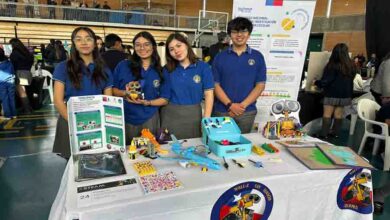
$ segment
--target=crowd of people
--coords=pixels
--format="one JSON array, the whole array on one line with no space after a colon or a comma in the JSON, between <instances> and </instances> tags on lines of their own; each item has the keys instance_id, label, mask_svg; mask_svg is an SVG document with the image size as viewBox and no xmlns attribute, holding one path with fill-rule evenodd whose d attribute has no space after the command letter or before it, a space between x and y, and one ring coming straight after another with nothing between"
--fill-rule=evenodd
<instances>
[{"instance_id":1,"label":"crowd of people","mask_svg":"<svg viewBox=\"0 0 390 220\"><path fill-rule=\"evenodd\" d=\"M30 18L44 18L55 19L72 20L89 21L110 22L111 11L106 11L112 9L108 1L92 0L92 3L88 4L91 1L81 0L47 0L47 6L41 7L39 9L37 0L4 0L10 4L8 4L1 8L0 9L0 16L6 16L13 17L20 16ZM124 16L124 23L130 23L130 19L132 18L132 13L129 13L132 9L128 3L124 1L122 8L115 9L128 12ZM154 20L151 25L161 26L158 20ZM18 5L18 3L22 3L24 5Z\"/></svg>"}]
</instances>

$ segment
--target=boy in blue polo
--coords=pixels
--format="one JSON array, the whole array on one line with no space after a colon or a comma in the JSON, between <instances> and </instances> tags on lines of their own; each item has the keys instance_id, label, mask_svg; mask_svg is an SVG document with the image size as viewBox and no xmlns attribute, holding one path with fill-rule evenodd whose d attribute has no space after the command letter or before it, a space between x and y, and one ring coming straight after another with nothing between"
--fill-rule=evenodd
<instances>
[{"instance_id":1,"label":"boy in blue polo","mask_svg":"<svg viewBox=\"0 0 390 220\"><path fill-rule=\"evenodd\" d=\"M228 32L233 44L227 50L223 51L216 56L213 63L213 72L215 84L215 91L216 99L213 112L214 116L232 116L240 128L242 133L250 133L257 112L256 105L256 100L261 94L265 87L266 77L266 66L263 55L258 51L251 48L246 44L253 29L252 23L248 18L238 17L228 22Z\"/></svg>"}]
</instances>

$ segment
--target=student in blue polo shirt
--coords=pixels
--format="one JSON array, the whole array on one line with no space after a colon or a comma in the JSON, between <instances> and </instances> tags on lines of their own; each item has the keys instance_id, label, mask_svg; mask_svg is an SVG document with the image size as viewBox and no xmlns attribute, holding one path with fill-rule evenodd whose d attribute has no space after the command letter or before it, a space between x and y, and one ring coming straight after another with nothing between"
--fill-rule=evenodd
<instances>
[{"instance_id":1,"label":"student in blue polo shirt","mask_svg":"<svg viewBox=\"0 0 390 220\"><path fill-rule=\"evenodd\" d=\"M173 33L168 38L166 44L166 54L167 64L163 71L169 73L171 88L171 96L169 104L161 109L161 127L166 128L178 138L182 139L200 137L201 135L200 127L201 127L202 112L201 103L204 96L205 100L204 105L203 117L210 117L212 111L214 82L210 66L202 61L198 60L186 38L181 33Z\"/></svg>"},{"instance_id":2,"label":"student in blue polo shirt","mask_svg":"<svg viewBox=\"0 0 390 220\"><path fill-rule=\"evenodd\" d=\"M53 74L54 86L54 104L60 115L58 119L54 144L53 148L53 152L58 153L67 160L71 156L70 148L67 107L66 103L70 97L74 96L97 95L103 94L106 95L112 95L112 88L113 82L110 70L105 66L99 54L96 42L96 35L89 27L78 27L73 32L71 36L72 44L71 53L69 59L58 64Z\"/></svg>"},{"instance_id":3,"label":"student in blue polo shirt","mask_svg":"<svg viewBox=\"0 0 390 220\"><path fill-rule=\"evenodd\" d=\"M125 60L120 62L117 66L113 74L114 82L113 92L115 96L125 97L126 102L124 103L126 136L126 143L129 144L134 137L140 136L140 133L143 128L148 128L151 132L155 134L160 126L160 119L158 110L159 106L166 105L170 97L169 76L168 78L167 72L163 78L162 73L162 68L159 55L158 55L156 42L154 38L149 32L144 31L139 33L134 37L133 42L135 50L131 60ZM129 95L129 84L137 81L141 86L140 90L144 95L143 99L139 97L132 99Z\"/></svg>"},{"instance_id":4,"label":"student in blue polo shirt","mask_svg":"<svg viewBox=\"0 0 390 220\"><path fill-rule=\"evenodd\" d=\"M213 116L232 116L243 133L250 133L257 112L256 105L256 100L261 94L265 87L266 77L266 66L263 56L260 52L249 47L247 43L253 28L251 21L248 18L238 17L228 22L228 33L232 39L232 44L228 49L223 51L217 55L213 62L213 72L215 83L215 90L216 100L213 112Z\"/></svg>"}]
</instances>

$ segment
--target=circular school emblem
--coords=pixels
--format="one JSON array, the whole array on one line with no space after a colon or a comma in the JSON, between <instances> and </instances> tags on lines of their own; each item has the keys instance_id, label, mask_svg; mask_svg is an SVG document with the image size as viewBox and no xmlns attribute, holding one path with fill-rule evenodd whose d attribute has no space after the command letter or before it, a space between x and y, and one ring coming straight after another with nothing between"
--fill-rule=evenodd
<instances>
[{"instance_id":1,"label":"circular school emblem","mask_svg":"<svg viewBox=\"0 0 390 220\"><path fill-rule=\"evenodd\" d=\"M160 86L160 81L156 79L156 80L153 81L153 85L156 89L157 88Z\"/></svg>"},{"instance_id":2,"label":"circular school emblem","mask_svg":"<svg viewBox=\"0 0 390 220\"><path fill-rule=\"evenodd\" d=\"M267 220L271 213L273 205L273 196L271 192L268 187L261 183L255 182L246 182L235 185L224 193L222 195L217 201L214 205L212 211L210 220L220 220L243 219L258 219Z\"/></svg>"},{"instance_id":3,"label":"circular school emblem","mask_svg":"<svg viewBox=\"0 0 390 220\"><path fill-rule=\"evenodd\" d=\"M249 59L248 62L249 65L251 66L255 64L255 60L253 59Z\"/></svg>"},{"instance_id":4,"label":"circular school emblem","mask_svg":"<svg viewBox=\"0 0 390 220\"><path fill-rule=\"evenodd\" d=\"M337 197L337 204L340 209L347 209L355 211L362 214L369 214L373 212L372 201L373 196L372 187L372 178L371 174L368 169L358 168L360 169L353 169L345 176L340 185L338 190Z\"/></svg>"},{"instance_id":5,"label":"circular school emblem","mask_svg":"<svg viewBox=\"0 0 390 220\"><path fill-rule=\"evenodd\" d=\"M200 83L201 79L202 78L198 75L196 75L193 77L193 81L196 83Z\"/></svg>"}]
</instances>

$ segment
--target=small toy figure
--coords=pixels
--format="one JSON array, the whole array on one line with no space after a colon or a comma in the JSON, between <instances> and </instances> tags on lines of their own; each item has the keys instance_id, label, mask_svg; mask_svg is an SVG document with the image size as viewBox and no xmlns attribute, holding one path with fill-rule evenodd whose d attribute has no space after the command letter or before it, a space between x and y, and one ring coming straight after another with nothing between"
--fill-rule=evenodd
<instances>
[{"instance_id":1,"label":"small toy figure","mask_svg":"<svg viewBox=\"0 0 390 220\"><path fill-rule=\"evenodd\" d=\"M156 138L157 136L157 140L159 144L167 144L169 140L170 141L171 141L170 134L170 133L167 128L164 129L160 128L157 133Z\"/></svg>"},{"instance_id":2,"label":"small toy figure","mask_svg":"<svg viewBox=\"0 0 390 220\"><path fill-rule=\"evenodd\" d=\"M202 173L204 173L208 171L208 168L206 167L202 167L201 170Z\"/></svg>"},{"instance_id":3,"label":"small toy figure","mask_svg":"<svg viewBox=\"0 0 390 220\"><path fill-rule=\"evenodd\" d=\"M142 137L146 138L153 144L156 151L161 154L168 154L168 150L165 150L160 148L160 144L157 141L155 137L150 131L149 129L142 129L141 134Z\"/></svg>"},{"instance_id":4,"label":"small toy figure","mask_svg":"<svg viewBox=\"0 0 390 220\"><path fill-rule=\"evenodd\" d=\"M252 162L255 167L258 168L262 168L263 166L262 162L260 161L254 161L250 159L247 160L251 162Z\"/></svg>"},{"instance_id":5,"label":"small toy figure","mask_svg":"<svg viewBox=\"0 0 390 220\"><path fill-rule=\"evenodd\" d=\"M153 159L157 158L157 157L154 145L149 142L148 141L147 147L147 151L148 157L152 158Z\"/></svg>"},{"instance_id":6,"label":"small toy figure","mask_svg":"<svg viewBox=\"0 0 390 220\"><path fill-rule=\"evenodd\" d=\"M134 160L136 159L137 149L136 145L135 145L134 141L132 141L128 148L128 155L130 159L130 160Z\"/></svg>"},{"instance_id":7,"label":"small toy figure","mask_svg":"<svg viewBox=\"0 0 390 220\"><path fill-rule=\"evenodd\" d=\"M126 95L127 95L129 99L133 100L144 99L144 93L142 93L141 88L141 83L140 85L139 81L130 81L126 86Z\"/></svg>"},{"instance_id":8,"label":"small toy figure","mask_svg":"<svg viewBox=\"0 0 390 220\"><path fill-rule=\"evenodd\" d=\"M275 139L275 137L298 137L303 135L301 130L302 126L299 122L298 116L299 114L300 106L299 102L290 100L286 100L282 99L272 104L271 109L272 114L274 115L276 119L279 123L276 127L273 123L275 122L267 122L266 127L264 127L263 134L265 137ZM276 135L274 132L274 126L276 129Z\"/></svg>"},{"instance_id":9,"label":"small toy figure","mask_svg":"<svg viewBox=\"0 0 390 220\"><path fill-rule=\"evenodd\" d=\"M261 156L265 155L265 151L258 146L257 145L253 145L252 150L252 152L258 154L260 156Z\"/></svg>"},{"instance_id":10,"label":"small toy figure","mask_svg":"<svg viewBox=\"0 0 390 220\"><path fill-rule=\"evenodd\" d=\"M150 161L143 161L141 162L137 162L133 164L134 169L135 169L140 176L143 176L156 174L156 169Z\"/></svg>"}]
</instances>

